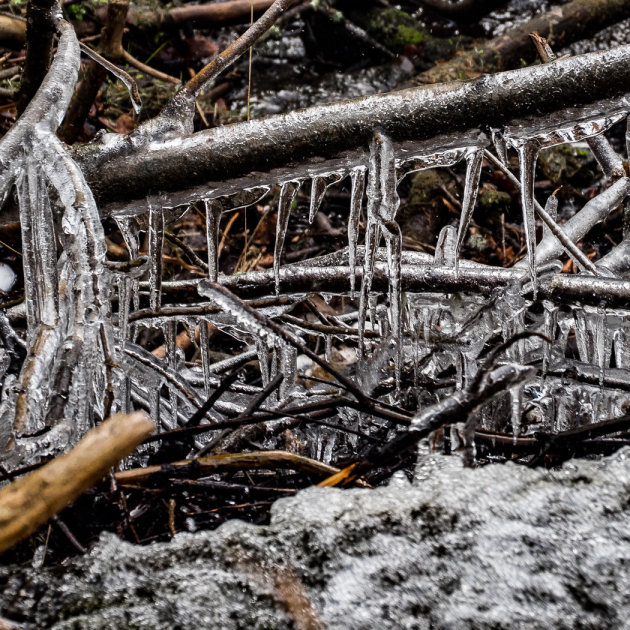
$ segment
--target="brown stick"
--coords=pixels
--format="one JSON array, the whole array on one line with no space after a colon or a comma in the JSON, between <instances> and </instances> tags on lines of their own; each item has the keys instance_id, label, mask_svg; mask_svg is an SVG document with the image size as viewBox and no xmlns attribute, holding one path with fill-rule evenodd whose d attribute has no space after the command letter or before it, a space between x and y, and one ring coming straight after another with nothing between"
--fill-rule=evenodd
<instances>
[{"instance_id":1,"label":"brown stick","mask_svg":"<svg viewBox=\"0 0 630 630\"><path fill-rule=\"evenodd\" d=\"M254 13L259 14L266 10L273 4L273 0L231 0L212 4L202 4L178 7L165 11L145 11L131 10L128 15L128 22L135 26L146 28L157 28L180 25L186 22L193 22L198 26L209 26L233 22L246 21L250 19L251 5L253 4Z\"/></svg>"},{"instance_id":2,"label":"brown stick","mask_svg":"<svg viewBox=\"0 0 630 630\"><path fill-rule=\"evenodd\" d=\"M59 132L59 137L65 142L70 144L74 142L79 134L93 102L107 74L107 70L101 65L95 61L91 61L86 70L83 78L71 102ZM110 0L107 9L107 22L103 29L101 40L101 52L108 61L119 62L123 60L124 54L122 39L129 0Z\"/></svg>"},{"instance_id":3,"label":"brown stick","mask_svg":"<svg viewBox=\"0 0 630 630\"><path fill-rule=\"evenodd\" d=\"M233 454L229 453L204 457L192 460L182 460L168 465L168 471L177 474L174 469L192 466L193 470L211 473L224 469L240 470L275 467L289 467L324 476L335 474L339 469L310 458L283 451L264 451L262 452L239 453ZM127 486L145 483L154 475L163 471L162 466L152 466L143 468L133 469L116 473L116 482L121 486ZM364 482L360 482L356 485L367 486Z\"/></svg>"},{"instance_id":4,"label":"brown stick","mask_svg":"<svg viewBox=\"0 0 630 630\"><path fill-rule=\"evenodd\" d=\"M630 9L630 0L573 0L572 2L535 17L531 20L491 40L479 40L470 50L462 51L448 62L434 67L418 75L414 80L416 84L444 82L456 79L468 79L484 74L519 67L523 61L532 62L536 57L528 34L535 32L547 39L551 46L559 48L577 40L587 32L594 32L628 16Z\"/></svg>"},{"instance_id":5,"label":"brown stick","mask_svg":"<svg viewBox=\"0 0 630 630\"><path fill-rule=\"evenodd\" d=\"M26 38L26 31L27 25L26 21L20 18L6 15L0 15L0 44L11 47L20 48L23 46Z\"/></svg>"},{"instance_id":6,"label":"brown stick","mask_svg":"<svg viewBox=\"0 0 630 630\"><path fill-rule=\"evenodd\" d=\"M26 537L69 504L105 475L114 464L132 452L134 448L151 434L155 427L149 418L141 411L129 415L117 414L90 431L71 451L51 461L41 468L0 490L0 553Z\"/></svg>"}]
</instances>

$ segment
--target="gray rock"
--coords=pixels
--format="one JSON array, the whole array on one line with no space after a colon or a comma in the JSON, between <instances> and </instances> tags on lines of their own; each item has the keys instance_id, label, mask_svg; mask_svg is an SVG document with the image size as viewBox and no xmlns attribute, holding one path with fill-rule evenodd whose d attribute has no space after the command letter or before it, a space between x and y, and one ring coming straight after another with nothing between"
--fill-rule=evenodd
<instances>
[{"instance_id":1,"label":"gray rock","mask_svg":"<svg viewBox=\"0 0 630 630\"><path fill-rule=\"evenodd\" d=\"M60 567L43 570L0 568L0 614L24 628L103 629L109 628L328 629L610 629L630 627L630 449L599 462L573 462L554 472L535 471L509 464L466 471L457 458L429 457L418 467L414 485L397 475L389 486L371 490L310 489L274 504L270 526L254 526L238 521L228 522L215 531L178 535L171 543L137 547L106 534L88 555Z\"/></svg>"}]
</instances>

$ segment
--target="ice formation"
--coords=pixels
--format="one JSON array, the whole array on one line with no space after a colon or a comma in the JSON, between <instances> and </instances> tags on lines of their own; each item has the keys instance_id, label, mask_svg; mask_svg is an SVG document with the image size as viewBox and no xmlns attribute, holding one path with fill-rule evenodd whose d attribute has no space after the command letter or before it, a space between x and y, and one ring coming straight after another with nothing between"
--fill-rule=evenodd
<instances>
[{"instance_id":1,"label":"ice formation","mask_svg":"<svg viewBox=\"0 0 630 630\"><path fill-rule=\"evenodd\" d=\"M97 206L80 167L54 134L68 102L77 71L79 48L72 29L62 22L59 49L38 101L0 142L0 187L4 195L15 186L22 216L28 345L28 354L18 378L6 378L0 409L3 424L0 437L9 462L26 462L63 449L108 412L147 408L162 430L183 425L219 387L226 372L257 358L260 384L233 382L202 422L245 412L258 395L263 410L278 413L293 402L321 401L342 390L365 402L370 395L397 404L405 397L415 399L418 407L464 393L475 384L488 350L526 331L539 334L521 338L494 358L499 364L533 366L518 372L529 376L477 413L478 427L517 437L536 430L557 430L625 414L630 383L626 362L630 353L630 324L627 241L600 263L589 260L575 243L628 199L630 180L620 169L621 159L606 142L603 133L628 115L630 103L622 98L501 124L487 134L475 129L422 141L402 141L383 129L374 129L368 145L336 157L242 178L130 202L110 210L130 255L128 264L105 261L105 239ZM460 258L472 217L484 161L503 172L520 189L527 259L512 269L493 268ZM400 183L408 173L460 164L465 166L459 222L441 230L433 257L405 250L397 217ZM534 198L535 162L541 148L587 140L611 183L563 225L557 223L557 199L552 195L542 207ZM278 198L272 270L225 276L219 270L219 236L225 214L257 204L272 192ZM313 222L331 186L348 189L347 250L294 264L282 262L298 195L309 194L308 222ZM164 277L163 254L169 224L193 205L205 215L207 260L197 259L209 282L170 280ZM356 346L356 356L325 378L310 376L318 385L304 387L305 365L314 358L304 351L314 337L322 341L314 359L336 364L335 354ZM330 316L313 307L315 321L297 318L290 312L296 303L306 304L311 293L349 297L344 311ZM144 127L130 141L130 146L145 142L151 155L178 142L169 126ZM330 461L341 439L336 432L320 429L307 435L311 454ZM213 356L210 331L217 328L240 344L241 354L222 361ZM381 431L380 420L344 410L338 416L368 433ZM145 329L158 330L165 344L162 357L141 346ZM566 251L582 272L574 278L559 274L558 257ZM198 363L187 362L177 344L183 332L200 353ZM245 310L227 293L211 289L215 282L249 298ZM119 148L120 138L101 143L104 151ZM518 174L510 171L508 156L517 154ZM536 218L544 222L543 238L537 242ZM362 244L361 215L365 213L365 236ZM281 326L282 334L268 325L269 319ZM148 244L147 256L140 255L143 240ZM230 129L216 132L229 140ZM108 383L114 396L107 400Z\"/></svg>"}]
</instances>

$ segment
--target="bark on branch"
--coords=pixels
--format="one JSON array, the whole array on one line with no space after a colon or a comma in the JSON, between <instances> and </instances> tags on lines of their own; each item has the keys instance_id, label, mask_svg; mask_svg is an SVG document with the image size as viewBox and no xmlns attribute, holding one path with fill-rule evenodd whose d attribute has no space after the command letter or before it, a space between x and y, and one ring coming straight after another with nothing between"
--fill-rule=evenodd
<instances>
[{"instance_id":1,"label":"bark on branch","mask_svg":"<svg viewBox=\"0 0 630 630\"><path fill-rule=\"evenodd\" d=\"M109 138L106 146L95 144L77 149L75 156L101 205L119 199L141 199L149 194L179 190L193 186L243 176L253 171L280 169L298 161L332 159L346 152L367 147L375 131L380 130L396 141L427 141L427 151L435 147L435 138L445 134L465 132L485 126L497 128L509 121L532 113L543 114L577 105L583 105L624 94L630 75L630 46L626 45L613 50L582 55L547 64L485 76L471 81L420 87L311 108L291 113L199 132L176 140L138 145ZM368 157L364 154L358 158L364 164ZM568 112L567 121L575 114ZM347 158L342 164L351 165Z\"/></svg>"},{"instance_id":2,"label":"bark on branch","mask_svg":"<svg viewBox=\"0 0 630 630\"><path fill-rule=\"evenodd\" d=\"M119 414L107 420L87 434L75 448L25 477L0 490L0 553L26 537L74 500L106 474L111 467L129 454L146 438L152 433L155 427L143 411L129 415Z\"/></svg>"}]
</instances>

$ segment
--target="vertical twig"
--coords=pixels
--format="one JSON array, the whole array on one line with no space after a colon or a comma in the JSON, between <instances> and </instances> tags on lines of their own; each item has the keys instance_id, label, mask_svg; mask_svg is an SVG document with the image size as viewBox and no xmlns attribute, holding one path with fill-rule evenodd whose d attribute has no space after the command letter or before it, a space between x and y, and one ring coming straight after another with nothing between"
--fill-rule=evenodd
<instances>
[{"instance_id":1,"label":"vertical twig","mask_svg":"<svg viewBox=\"0 0 630 630\"><path fill-rule=\"evenodd\" d=\"M76 140L83 126L85 120L108 71L95 61L90 61L84 76L71 102L59 132L59 137L65 142L71 144ZM103 29L101 40L101 50L104 57L112 61L122 61L124 57L122 38L129 4L129 0L109 0L106 24Z\"/></svg>"},{"instance_id":2,"label":"vertical twig","mask_svg":"<svg viewBox=\"0 0 630 630\"><path fill-rule=\"evenodd\" d=\"M58 7L57 0L30 0L27 9L26 55L17 105L19 116L24 111L38 89L47 73L51 63L54 38L56 31L56 11Z\"/></svg>"}]
</instances>

